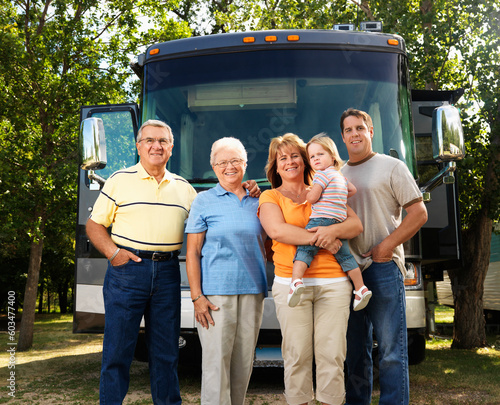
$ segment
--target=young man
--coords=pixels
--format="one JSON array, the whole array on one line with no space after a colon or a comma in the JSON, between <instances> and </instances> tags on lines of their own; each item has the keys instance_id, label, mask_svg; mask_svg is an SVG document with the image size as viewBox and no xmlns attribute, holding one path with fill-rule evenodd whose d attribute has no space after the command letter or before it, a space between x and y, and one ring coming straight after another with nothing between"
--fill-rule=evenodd
<instances>
[{"instance_id":1,"label":"young man","mask_svg":"<svg viewBox=\"0 0 500 405\"><path fill-rule=\"evenodd\" d=\"M347 334L348 344L346 364L346 405L367 405L371 402L373 365L371 356L372 346L372 335L374 331L379 347L379 377L381 394L379 405L409 404L409 383L404 281L405 273L403 243L415 235L427 219L427 212L420 192L413 177L404 163L392 157L373 152L372 141L374 135L371 117L363 111L349 109L343 113L340 122L342 137L349 155L349 160L342 170L345 177L354 184L358 191L348 202L362 221L364 233L349 241L351 250L362 270L365 284L373 293L370 303L364 310L356 312L351 311ZM406 216L402 220L402 209L406 210Z\"/></svg>"}]
</instances>

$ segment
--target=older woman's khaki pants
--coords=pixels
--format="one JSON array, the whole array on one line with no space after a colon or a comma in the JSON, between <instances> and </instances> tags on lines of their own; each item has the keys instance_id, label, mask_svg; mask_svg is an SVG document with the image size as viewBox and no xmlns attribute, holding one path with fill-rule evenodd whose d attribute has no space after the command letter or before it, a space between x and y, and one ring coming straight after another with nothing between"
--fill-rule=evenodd
<instances>
[{"instance_id":1,"label":"older woman's khaki pants","mask_svg":"<svg viewBox=\"0 0 500 405\"><path fill-rule=\"evenodd\" d=\"M287 304L287 297L290 286L274 283L273 288L273 295L276 306L277 315L283 336L282 351L284 362L285 397L289 405L295 405L309 402L314 398L313 387L313 356L316 364L316 400L329 404L342 404L345 398L344 377L343 369L346 352L346 335L350 304L352 295L352 284L348 280L320 286L307 287L301 297L300 304L291 309Z\"/></svg>"},{"instance_id":2,"label":"older woman's khaki pants","mask_svg":"<svg viewBox=\"0 0 500 405\"><path fill-rule=\"evenodd\" d=\"M210 325L208 329L202 328L198 323L198 332L202 348L202 378L201 405L243 405L253 366L254 353L263 314L264 300L264 294L246 294L244 295L207 296L211 303L219 307L219 311L211 311L211 315L215 322L215 326Z\"/></svg>"}]
</instances>

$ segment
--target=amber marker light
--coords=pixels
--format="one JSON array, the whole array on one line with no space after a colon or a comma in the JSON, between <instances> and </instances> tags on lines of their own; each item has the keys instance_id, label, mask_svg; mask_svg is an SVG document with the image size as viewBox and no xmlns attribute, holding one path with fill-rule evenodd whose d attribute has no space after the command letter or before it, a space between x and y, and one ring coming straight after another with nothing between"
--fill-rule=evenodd
<instances>
[{"instance_id":1,"label":"amber marker light","mask_svg":"<svg viewBox=\"0 0 500 405\"><path fill-rule=\"evenodd\" d=\"M399 41L396 39L388 39L387 42L390 45L396 46L399 45Z\"/></svg>"},{"instance_id":2,"label":"amber marker light","mask_svg":"<svg viewBox=\"0 0 500 405\"><path fill-rule=\"evenodd\" d=\"M407 286L414 286L418 284L418 282L417 278L405 278L404 281L404 285Z\"/></svg>"},{"instance_id":3,"label":"amber marker light","mask_svg":"<svg viewBox=\"0 0 500 405\"><path fill-rule=\"evenodd\" d=\"M155 55L159 53L159 49L157 48L155 49L150 50L149 54L151 55Z\"/></svg>"},{"instance_id":4,"label":"amber marker light","mask_svg":"<svg viewBox=\"0 0 500 405\"><path fill-rule=\"evenodd\" d=\"M300 37L297 35L288 35L287 39L289 40L287 41L294 42L299 41Z\"/></svg>"},{"instance_id":5,"label":"amber marker light","mask_svg":"<svg viewBox=\"0 0 500 405\"><path fill-rule=\"evenodd\" d=\"M275 42L277 41L277 37L275 36L266 36L265 39L266 42Z\"/></svg>"},{"instance_id":6,"label":"amber marker light","mask_svg":"<svg viewBox=\"0 0 500 405\"><path fill-rule=\"evenodd\" d=\"M243 39L243 43L253 43L255 42L255 38L253 37L244 37Z\"/></svg>"}]
</instances>

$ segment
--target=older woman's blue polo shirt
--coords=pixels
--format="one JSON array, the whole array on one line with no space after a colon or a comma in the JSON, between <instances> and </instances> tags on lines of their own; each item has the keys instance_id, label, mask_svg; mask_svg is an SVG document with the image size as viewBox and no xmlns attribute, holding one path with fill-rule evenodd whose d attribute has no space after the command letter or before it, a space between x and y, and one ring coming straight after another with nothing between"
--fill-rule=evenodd
<instances>
[{"instance_id":1,"label":"older woman's blue polo shirt","mask_svg":"<svg viewBox=\"0 0 500 405\"><path fill-rule=\"evenodd\" d=\"M192 204L185 231L187 233L197 233L206 232L201 252L201 278L203 295L212 295L258 294L263 292L267 297L266 263L264 242L265 238L265 233L256 214L258 207L259 200L246 195L241 201L236 195L225 190L219 183L216 187L198 194Z\"/></svg>"}]
</instances>

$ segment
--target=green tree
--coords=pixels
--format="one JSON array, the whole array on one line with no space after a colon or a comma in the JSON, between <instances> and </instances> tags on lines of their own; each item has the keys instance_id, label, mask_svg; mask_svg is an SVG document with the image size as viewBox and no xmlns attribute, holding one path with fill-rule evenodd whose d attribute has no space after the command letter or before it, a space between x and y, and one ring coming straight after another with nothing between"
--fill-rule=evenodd
<instances>
[{"instance_id":1,"label":"green tree","mask_svg":"<svg viewBox=\"0 0 500 405\"><path fill-rule=\"evenodd\" d=\"M129 81L131 73L128 69L129 56L136 54L143 44L191 35L186 24L172 21L167 15L171 5L168 0L159 8L156 2L129 0L99 2L95 0L20 0L0 3L0 85L0 125L2 130L0 134L0 213L6 224L0 237L12 249L2 251L12 258L29 251L29 257L18 346L20 352L32 346L34 317L42 253L50 235L55 239L58 231L71 236L74 232L76 205L77 145L78 110L80 105L123 102L130 99L135 88ZM143 15L151 16L151 28L139 30L144 22ZM72 240L65 240L66 247L62 249L53 243L50 249L67 252Z\"/></svg>"},{"instance_id":2,"label":"green tree","mask_svg":"<svg viewBox=\"0 0 500 405\"><path fill-rule=\"evenodd\" d=\"M356 20L358 8L355 2L349 1L339 1L313 0L309 1L291 0L224 0L215 2L208 0L181 0L176 8L172 10L178 18L189 23L194 36L238 31L272 29L305 29L332 28L333 24L339 22L352 22Z\"/></svg>"},{"instance_id":3,"label":"green tree","mask_svg":"<svg viewBox=\"0 0 500 405\"><path fill-rule=\"evenodd\" d=\"M484 282L489 265L491 236L494 222L498 222L500 214L500 70L500 1L480 1L469 4L466 10L472 14L470 30L473 34L468 43L464 38L461 42L461 49L467 72L463 76L463 86L467 88L466 98L475 108L464 120L466 131L466 147L468 156L460 166L460 198L463 230L462 235L464 264L463 268L450 272L455 305L454 339L452 347L461 348L472 348L486 345L483 311L483 296Z\"/></svg>"}]
</instances>

